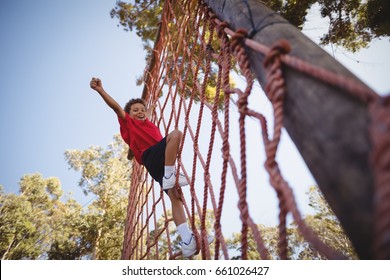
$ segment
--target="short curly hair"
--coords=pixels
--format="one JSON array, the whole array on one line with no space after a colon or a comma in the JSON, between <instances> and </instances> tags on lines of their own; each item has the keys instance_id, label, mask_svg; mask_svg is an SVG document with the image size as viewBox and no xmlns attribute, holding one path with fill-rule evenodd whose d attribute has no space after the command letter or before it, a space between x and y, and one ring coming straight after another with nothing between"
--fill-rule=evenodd
<instances>
[{"instance_id":1,"label":"short curly hair","mask_svg":"<svg viewBox=\"0 0 390 280\"><path fill-rule=\"evenodd\" d=\"M126 104L124 108L124 111L129 114L130 112L131 106L134 104L138 103L142 104L146 109L146 104L144 100L140 98L135 98L130 100L129 100Z\"/></svg>"}]
</instances>

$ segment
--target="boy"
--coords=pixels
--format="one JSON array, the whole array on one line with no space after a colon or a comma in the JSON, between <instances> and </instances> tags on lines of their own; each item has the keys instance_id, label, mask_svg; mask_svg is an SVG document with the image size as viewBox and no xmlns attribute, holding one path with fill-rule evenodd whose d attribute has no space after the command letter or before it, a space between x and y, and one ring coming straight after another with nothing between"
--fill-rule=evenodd
<instances>
[{"instance_id":1,"label":"boy","mask_svg":"<svg viewBox=\"0 0 390 280\"><path fill-rule=\"evenodd\" d=\"M182 240L181 244L183 257L189 257L197 253L197 249L195 237L189 229L181 198L174 186L176 181L175 163L182 135L179 130L175 130L163 138L158 128L151 122L147 119L145 102L141 99L133 99L129 101L123 109L103 88L101 80L97 78L92 78L90 85L91 88L98 92L108 106L114 110L118 117L121 135L124 140L130 147L138 163L145 166L149 173L160 185L170 198L172 206L172 213L175 224ZM184 175L179 173L178 176L178 186L184 186L189 184ZM210 236L209 241L212 241Z\"/></svg>"}]
</instances>

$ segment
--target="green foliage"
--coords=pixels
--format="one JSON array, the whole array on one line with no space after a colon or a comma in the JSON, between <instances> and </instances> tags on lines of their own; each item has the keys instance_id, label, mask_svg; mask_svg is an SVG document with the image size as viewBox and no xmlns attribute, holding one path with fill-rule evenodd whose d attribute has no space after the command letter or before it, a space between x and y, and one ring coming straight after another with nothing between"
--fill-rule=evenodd
<instances>
[{"instance_id":1,"label":"green foliage","mask_svg":"<svg viewBox=\"0 0 390 280\"><path fill-rule=\"evenodd\" d=\"M81 228L83 224L83 214L81 206L73 199L69 199L65 203L60 205L55 211L52 218L51 225L54 230L50 236L51 241L51 245L47 252L47 258L55 260L74 260L81 259L89 253L87 244L83 243Z\"/></svg>"},{"instance_id":2,"label":"green foliage","mask_svg":"<svg viewBox=\"0 0 390 280\"><path fill-rule=\"evenodd\" d=\"M308 215L305 217L305 221L314 231L325 244L340 252L349 259L357 259L357 255L349 239L342 228L340 223L317 186L312 186L308 192L310 206L316 211L316 215ZM323 259L324 257L314 250L308 243L304 243L303 249L300 253L299 259L303 259L308 258ZM299 236L296 241L298 243L303 242L303 238L299 235L297 227L294 225L292 228L292 235Z\"/></svg>"},{"instance_id":3,"label":"green foliage","mask_svg":"<svg viewBox=\"0 0 390 280\"><path fill-rule=\"evenodd\" d=\"M95 259L119 259L121 254L123 239L124 225L126 216L127 198L131 172L128 160L126 159L127 153L127 148L125 143L121 140L120 135L114 135L114 141L105 149L98 147L92 147L86 150L69 150L65 152L65 157L71 168L77 171L81 171L81 178L78 185L87 193L97 197L89 207L87 212L83 214L81 223L79 229L81 233L81 242L85 248L89 248L90 258Z\"/></svg>"},{"instance_id":4,"label":"green foliage","mask_svg":"<svg viewBox=\"0 0 390 280\"><path fill-rule=\"evenodd\" d=\"M337 1L329 0L320 0L321 8L321 16L329 19L330 25L327 33L321 39L321 43L325 45L333 43L334 44L342 46L348 50L355 52L360 49L366 47L373 37L374 34L366 28L365 14L364 10L365 6L360 4L360 0Z\"/></svg>"},{"instance_id":5,"label":"green foliage","mask_svg":"<svg viewBox=\"0 0 390 280\"><path fill-rule=\"evenodd\" d=\"M310 205L316 211L316 215L307 215L304 219L306 224L311 227L320 239L326 244L342 254L349 259L357 259L357 255L352 246L350 241L344 232L339 222L317 187L313 186L308 190ZM292 223L287 229L288 239L288 256L290 259L311 260L327 259L314 249L303 237L300 233L296 224ZM277 246L278 240L278 227L267 227L263 225L257 225L262 235L266 247L274 260L279 258ZM249 242L248 247L248 258L252 260L260 259L260 256L256 249L256 245L253 239L252 232L249 232L248 238ZM241 250L241 233L235 233L232 238L228 240L229 248L238 252ZM232 259L240 259L240 255L236 255Z\"/></svg>"},{"instance_id":6,"label":"green foliage","mask_svg":"<svg viewBox=\"0 0 390 280\"><path fill-rule=\"evenodd\" d=\"M315 0L290 0L286 1L276 0L267 0L263 2L271 9L278 12L292 24L297 27L301 29L306 21L306 16L310 7L315 3L319 1Z\"/></svg>"},{"instance_id":7,"label":"green foliage","mask_svg":"<svg viewBox=\"0 0 390 280\"><path fill-rule=\"evenodd\" d=\"M389 18L390 10L390 1L386 0L371 0L367 2L366 7L367 24L369 28L373 31L376 37L386 36L390 36L390 16Z\"/></svg>"},{"instance_id":8,"label":"green foliage","mask_svg":"<svg viewBox=\"0 0 390 280\"><path fill-rule=\"evenodd\" d=\"M136 0L131 3L121 1L117 1L115 7L111 10L110 14L112 18L117 18L119 21L119 25L123 27L125 31L135 31L138 36L142 39L144 48L147 52L149 56L147 61L149 61L154 42L156 38L159 23L164 1L162 0Z\"/></svg>"},{"instance_id":9,"label":"green foliage","mask_svg":"<svg viewBox=\"0 0 390 280\"><path fill-rule=\"evenodd\" d=\"M129 163L126 159L127 149L120 136L116 135L113 142L106 149L95 147L82 151L75 150L66 152L66 158L72 168L81 172L81 178L79 183L85 192L94 196L94 200L87 209L83 209L74 199L68 199L64 202L61 201L63 191L58 178L43 178L41 174L32 174L23 176L20 181L20 194L5 194L1 186L0 191L0 255L2 259L119 259L121 254L126 213L130 172Z\"/></svg>"},{"instance_id":10,"label":"green foliage","mask_svg":"<svg viewBox=\"0 0 390 280\"><path fill-rule=\"evenodd\" d=\"M390 18L388 17L390 10L390 2L386 0L370 0L366 1L360 0L300 0L302 1L290 0L285 1L277 0L265 0L264 3L270 8L279 13L291 23L301 29L307 20L306 17L307 13L313 4L319 4L321 16L329 21L329 27L327 32L320 39L320 44L325 45L334 44L342 47L349 51L354 52L367 47L370 42L375 38L386 36L390 36Z\"/></svg>"},{"instance_id":11,"label":"green foliage","mask_svg":"<svg viewBox=\"0 0 390 280\"><path fill-rule=\"evenodd\" d=\"M297 27L302 28L307 19L306 15L313 4L318 3L320 8L321 16L329 20L329 26L328 31L321 39L320 43L324 45L331 44L335 44L353 52L366 47L372 39L384 36L390 36L390 2L387 0L321 0L264 0L263 2L274 11L279 13ZM138 36L140 36L145 44L145 49L150 50L151 44L155 39L157 34L159 18L164 1L160 0L138 0L133 4L122 1L118 1L115 7L111 12L111 18L118 18L121 25L128 31L135 29Z\"/></svg>"},{"instance_id":12,"label":"green foliage","mask_svg":"<svg viewBox=\"0 0 390 280\"><path fill-rule=\"evenodd\" d=\"M57 229L58 221L58 215L61 221L63 220L61 209L67 208L60 200L62 193L60 181L56 178L52 178L44 179L41 174L37 173L23 176L20 181L20 195L10 194L5 194L2 190L0 196L0 229L1 233L0 242L0 254L3 259L29 259L46 258L46 253L52 242L52 235Z\"/></svg>"},{"instance_id":13,"label":"green foliage","mask_svg":"<svg viewBox=\"0 0 390 280\"><path fill-rule=\"evenodd\" d=\"M272 259L278 259L277 245L278 239L278 231L277 227L269 227L262 225L258 225L259 232L261 232L264 243L270 254ZM234 233L231 238L227 239L227 243L228 247L235 255L230 258L236 260L241 259L241 233ZM256 243L254 239L251 229L248 234L248 246L247 255L249 260L257 260L261 259L259 252L258 253Z\"/></svg>"}]
</instances>

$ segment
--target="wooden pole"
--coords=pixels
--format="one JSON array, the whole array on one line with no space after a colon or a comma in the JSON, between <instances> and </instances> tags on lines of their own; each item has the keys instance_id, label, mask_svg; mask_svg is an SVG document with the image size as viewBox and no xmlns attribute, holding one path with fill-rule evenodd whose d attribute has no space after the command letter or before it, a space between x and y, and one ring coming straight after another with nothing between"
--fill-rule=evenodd
<instances>
[{"instance_id":1,"label":"wooden pole","mask_svg":"<svg viewBox=\"0 0 390 280\"><path fill-rule=\"evenodd\" d=\"M369 160L369 155L371 148L368 132L369 117L367 105L339 89L335 88L295 70L285 67L284 73L287 89L287 95L284 106L285 110L284 126L297 147L325 197L346 231L361 259L372 259L373 255L371 250L373 238L372 230L373 226L373 175ZM363 83L323 50L304 35L295 27L266 7L261 1L251 0L246 1L238 0L204 0L220 20L227 22L232 30L242 28L251 33L252 27L248 5L251 12L255 26L261 22L260 29L252 39L264 45L271 46L281 39L285 39L291 44L292 50L290 54L303 60L354 80L358 83ZM265 86L265 72L263 66L264 55L247 48L252 69L261 85Z\"/></svg>"}]
</instances>

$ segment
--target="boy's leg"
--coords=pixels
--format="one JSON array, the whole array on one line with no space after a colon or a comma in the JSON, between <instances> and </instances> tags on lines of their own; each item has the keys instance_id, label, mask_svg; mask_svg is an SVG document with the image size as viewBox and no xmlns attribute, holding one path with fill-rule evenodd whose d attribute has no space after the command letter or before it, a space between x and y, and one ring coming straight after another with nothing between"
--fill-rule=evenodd
<instances>
[{"instance_id":1,"label":"boy's leg","mask_svg":"<svg viewBox=\"0 0 390 280\"><path fill-rule=\"evenodd\" d=\"M186 243L190 242L192 235L192 233L189 228L187 222L187 220L182 201L180 195L177 190L176 188L173 188L168 190L168 195L170 198L172 206L172 211L173 219L177 228L178 232L181 237L182 241Z\"/></svg>"},{"instance_id":2,"label":"boy's leg","mask_svg":"<svg viewBox=\"0 0 390 280\"><path fill-rule=\"evenodd\" d=\"M165 166L173 166L175 163L180 144L182 136L182 132L178 130L174 130L169 134L168 135L166 139L165 160Z\"/></svg>"},{"instance_id":3,"label":"boy's leg","mask_svg":"<svg viewBox=\"0 0 390 280\"><path fill-rule=\"evenodd\" d=\"M172 207L172 211L173 219L175 223L176 227L183 223L186 223L187 221L182 201L180 196L176 188L172 188L168 190L168 195L171 201Z\"/></svg>"},{"instance_id":4,"label":"boy's leg","mask_svg":"<svg viewBox=\"0 0 390 280\"><path fill-rule=\"evenodd\" d=\"M178 130L175 130L168 134L166 138L164 166L164 175L162 181L162 186L164 190L172 188L176 182L176 173L173 177L175 170L175 164L180 144L182 137L182 132ZM178 185L183 186L188 185L188 181L183 174L178 174Z\"/></svg>"}]
</instances>

